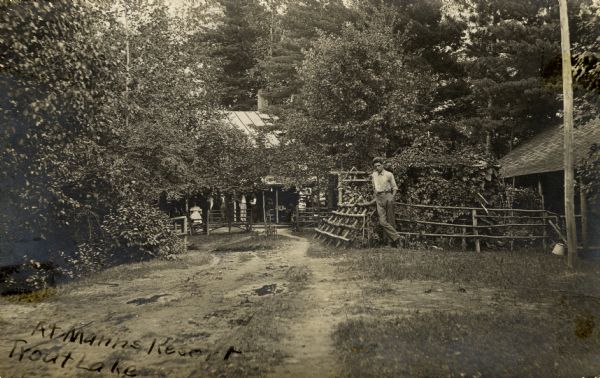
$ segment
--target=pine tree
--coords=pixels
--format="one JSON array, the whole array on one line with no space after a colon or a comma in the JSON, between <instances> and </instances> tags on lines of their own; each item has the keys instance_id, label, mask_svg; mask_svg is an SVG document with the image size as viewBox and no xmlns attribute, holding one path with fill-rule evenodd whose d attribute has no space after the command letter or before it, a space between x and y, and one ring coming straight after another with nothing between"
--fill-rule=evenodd
<instances>
[{"instance_id":1,"label":"pine tree","mask_svg":"<svg viewBox=\"0 0 600 378\"><path fill-rule=\"evenodd\" d=\"M299 94L301 83L298 73L298 69L312 43L322 34L333 35L338 35L343 25L353 17L353 11L345 6L342 0L325 1L321 0L307 0L287 2L283 0L271 8L280 12L276 17L273 44L269 54L262 59L260 63L261 72L265 80L264 96L272 107L290 105Z\"/></svg>"},{"instance_id":2,"label":"pine tree","mask_svg":"<svg viewBox=\"0 0 600 378\"><path fill-rule=\"evenodd\" d=\"M461 14L466 15L470 26L466 39L464 58L473 92L469 99L475 113L464 119L464 126L470 131L473 141L486 144L491 151L500 155L507 152L515 144L531 136L541 129L558 124L557 114L560 110L560 82L548 79L548 72L560 71L560 27L557 0L474 0L463 8ZM574 1L570 17L581 18L589 0ZM590 39L583 30L574 29L573 41ZM580 21L572 20L571 25L583 25Z\"/></svg>"},{"instance_id":3,"label":"pine tree","mask_svg":"<svg viewBox=\"0 0 600 378\"><path fill-rule=\"evenodd\" d=\"M212 55L222 60L222 70L219 76L219 80L223 87L222 105L229 108L239 110L247 110L256 108L256 97L258 90L261 86L261 80L256 67L259 59L264 52L264 44L268 37L268 29L266 21L268 17L266 10L258 0L239 1L235 0L218 0L222 10L222 15L216 28L206 33L205 39L212 51Z\"/></svg>"},{"instance_id":4,"label":"pine tree","mask_svg":"<svg viewBox=\"0 0 600 378\"><path fill-rule=\"evenodd\" d=\"M360 16L357 21L357 27L367 29L389 26L396 37L395 46L402 55L410 58L412 64L430 71L437 79L433 101L430 108L424 111L428 114L426 128L443 138L456 140L460 135L456 122L468 109L462 98L470 93L467 81L467 72L458 59L463 43L462 39L466 26L466 22L451 16L441 0L369 0L356 3Z\"/></svg>"}]
</instances>

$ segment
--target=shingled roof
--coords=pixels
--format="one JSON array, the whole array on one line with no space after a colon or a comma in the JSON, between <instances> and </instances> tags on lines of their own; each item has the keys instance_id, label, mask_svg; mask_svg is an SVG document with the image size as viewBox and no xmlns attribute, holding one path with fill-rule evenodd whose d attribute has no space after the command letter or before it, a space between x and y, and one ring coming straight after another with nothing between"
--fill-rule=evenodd
<instances>
[{"instance_id":1,"label":"shingled roof","mask_svg":"<svg viewBox=\"0 0 600 378\"><path fill-rule=\"evenodd\" d=\"M500 175L505 178L548 172L562 171L564 163L563 145L564 141L563 136L563 127L555 126L538 134L528 141L520 145L500 160L501 167L500 171ZM595 143L600 144L600 120L593 121L574 129L574 156L576 162L585 157L588 153L591 145Z\"/></svg>"}]
</instances>

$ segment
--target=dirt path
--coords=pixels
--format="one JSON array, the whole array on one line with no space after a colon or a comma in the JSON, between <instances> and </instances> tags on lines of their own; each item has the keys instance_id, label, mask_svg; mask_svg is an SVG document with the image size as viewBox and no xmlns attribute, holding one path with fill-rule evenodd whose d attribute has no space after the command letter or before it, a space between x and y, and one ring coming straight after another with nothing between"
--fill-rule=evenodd
<instances>
[{"instance_id":1,"label":"dirt path","mask_svg":"<svg viewBox=\"0 0 600 378\"><path fill-rule=\"evenodd\" d=\"M339 376L340 371L333 344L332 335L336 325L348 317L348 308L353 304L353 300L359 293L358 287L354 284L347 286L349 282L339 276L332 263L332 259L310 258L306 254L310 243L304 239L294 237L297 241L290 253L289 258L297 264L306 266L311 273L311 277L305 290L301 292L299 300L302 304L300 314L288 323L289 329L288 335L281 345L290 356L270 375L276 377L307 377L307 368L321 377L330 377Z\"/></svg>"},{"instance_id":2,"label":"dirt path","mask_svg":"<svg viewBox=\"0 0 600 378\"><path fill-rule=\"evenodd\" d=\"M37 377L122 376L128 366L137 376L165 377L170 376L307 376L307 369L324 377L335 376L338 371L331 336L336 324L347 316L347 309L353 302L357 289L351 292L346 281L337 276L332 259L311 258L307 256L308 241L283 231L283 246L277 249L236 252L189 252L176 261L153 261L145 263L123 265L59 288L56 296L35 304L12 303L0 298L0 377L11 376ZM243 353L231 353L225 358L230 347Z\"/></svg>"},{"instance_id":3,"label":"dirt path","mask_svg":"<svg viewBox=\"0 0 600 378\"><path fill-rule=\"evenodd\" d=\"M0 297L0 377L93 377L124 376L127 367L139 377L241 377L250 376L287 377L337 377L344 371L333 344L333 334L340 322L357 317L364 319L394 317L419 309L477 309L492 302L493 292L475 291L469 287L460 290L456 285L421 281L375 282L363 277L349 277L335 268L341 258L308 256L309 241L282 230L279 238L264 239L266 244L253 247L251 237L243 235L214 235L197 250L188 252L175 261L154 261L120 266L58 288L56 295L34 304L14 303ZM237 249L214 248L237 242Z\"/></svg>"}]
</instances>

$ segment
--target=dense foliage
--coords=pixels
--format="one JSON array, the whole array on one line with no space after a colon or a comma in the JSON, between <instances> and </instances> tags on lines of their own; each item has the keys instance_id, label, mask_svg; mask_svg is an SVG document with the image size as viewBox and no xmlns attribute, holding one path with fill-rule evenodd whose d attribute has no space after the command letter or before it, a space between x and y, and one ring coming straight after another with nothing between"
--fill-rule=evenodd
<instances>
[{"instance_id":1,"label":"dense foliage","mask_svg":"<svg viewBox=\"0 0 600 378\"><path fill-rule=\"evenodd\" d=\"M218 0L218 4L222 13L217 19L218 24L216 28L210 30L202 37L213 56L221 61L221 69L218 74L218 79L223 91L221 105L236 110L248 110L255 107L257 94L262 80L256 69L258 62L265 50L264 46L268 37L268 16L266 10L258 0L248 0L244 1L232 0Z\"/></svg>"},{"instance_id":2,"label":"dense foliage","mask_svg":"<svg viewBox=\"0 0 600 378\"><path fill-rule=\"evenodd\" d=\"M155 210L160 194L176 197L187 191L227 185L222 176L242 178L251 184L260 176L243 157L252 146L238 131L218 128L217 121L222 115L216 111L219 93L216 88L218 63L191 42L194 30L180 30L165 5L129 1L124 7L94 7L82 2L61 1L57 2L11 2L1 4L0 43L1 123L5 125L0 132L0 191L0 238L3 250L10 251L14 243L29 243L33 240L45 240L45 259L61 264L60 256L107 262L129 252L142 256L176 252L176 237L170 230L166 215Z\"/></svg>"},{"instance_id":3,"label":"dense foliage","mask_svg":"<svg viewBox=\"0 0 600 378\"><path fill-rule=\"evenodd\" d=\"M392 155L400 148L410 145L415 138L430 131L448 139L458 139L459 133L455 118L462 112L465 103L462 98L468 90L465 80L465 73L457 60L464 24L444 15L441 2L434 1L417 2L361 2L352 7L354 13L346 17L348 21L337 31L320 34L306 53L299 72L299 90L294 119L304 115L300 133L296 130L298 123L288 126L287 132L294 135L304 144L321 148L323 154L332 157L337 168L367 167L373 156Z\"/></svg>"},{"instance_id":4,"label":"dense foliage","mask_svg":"<svg viewBox=\"0 0 600 378\"><path fill-rule=\"evenodd\" d=\"M270 17L272 21L269 47L265 55L260 60L260 71L264 81L264 96L272 109L293 107L299 103L302 82L299 71L306 54L315 40L321 35L339 35L344 24L354 18L354 11L344 5L342 0L327 1L319 0L303 0L299 1L271 1Z\"/></svg>"},{"instance_id":5,"label":"dense foliage","mask_svg":"<svg viewBox=\"0 0 600 378\"><path fill-rule=\"evenodd\" d=\"M399 201L407 203L441 206L480 207L501 207L505 188L503 181L499 176L499 166L496 160L484 152L468 146L453 145L434 136L426 135L415 139L411 146L407 148L390 160L391 168L395 175L399 188ZM455 216L460 216L460 212L448 211L433 208L419 212L419 218L441 221L453 221ZM407 217L411 218L415 214L409 213L415 209L406 208Z\"/></svg>"},{"instance_id":6,"label":"dense foliage","mask_svg":"<svg viewBox=\"0 0 600 378\"><path fill-rule=\"evenodd\" d=\"M0 249L11 250L19 243L41 242L50 257L77 255L81 261L109 260L121 254L151 255L176 250L175 236L168 231L166 216L155 210L159 197L171 199L201 193L244 193L264 186L264 177L271 174L289 187L324 181L331 168L369 167L372 156L391 156L407 201L435 204L476 205L482 198L494 204L516 197L500 187L495 159L539 130L561 122L559 21L556 0L353 1L289 0L248 1L218 0L182 2L183 12L175 12L161 1L92 2L62 1L5 1L0 3L0 174ZM570 2L572 38L575 49L576 106L577 114L596 115L600 107L597 95L599 4L591 0ZM257 139L222 124L223 109L254 110L260 88L280 120L264 133L277 131L281 143L265 148L266 135L259 131ZM581 172L589 191L597 180L597 150L592 150Z\"/></svg>"},{"instance_id":7,"label":"dense foliage","mask_svg":"<svg viewBox=\"0 0 600 378\"><path fill-rule=\"evenodd\" d=\"M573 75L575 80L589 90L600 94L600 59L597 55L587 51L574 56L574 70Z\"/></svg>"},{"instance_id":8,"label":"dense foliage","mask_svg":"<svg viewBox=\"0 0 600 378\"><path fill-rule=\"evenodd\" d=\"M597 198L597 194L600 193L600 144L595 143L591 147L585 159L580 164L578 168L578 173L581 178L581 184L588 195L594 194Z\"/></svg>"},{"instance_id":9,"label":"dense foliage","mask_svg":"<svg viewBox=\"0 0 600 378\"><path fill-rule=\"evenodd\" d=\"M335 156L339 164L358 165L377 155L388 152L401 141L419 133L419 125L423 125L435 82L433 76L404 54L392 47L397 41L388 26L377 30L368 29L363 31L348 25L339 37L323 37L316 41L304 62L301 73L304 79L302 95L307 118L318 120L315 124L319 129L310 134L320 134L322 143L326 144L325 154Z\"/></svg>"}]
</instances>

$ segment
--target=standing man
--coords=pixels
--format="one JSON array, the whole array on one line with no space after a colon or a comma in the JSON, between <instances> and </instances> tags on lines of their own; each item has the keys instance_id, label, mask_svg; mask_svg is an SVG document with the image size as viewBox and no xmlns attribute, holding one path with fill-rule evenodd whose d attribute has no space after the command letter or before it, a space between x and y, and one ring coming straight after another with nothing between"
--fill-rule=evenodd
<instances>
[{"instance_id":1,"label":"standing man","mask_svg":"<svg viewBox=\"0 0 600 378\"><path fill-rule=\"evenodd\" d=\"M394 198L398 188L397 187L393 174L383 168L383 160L380 158L375 158L373 162L375 170L372 175L372 179L379 222L388 238L392 240L392 247L398 247L400 236L395 228Z\"/></svg>"}]
</instances>

